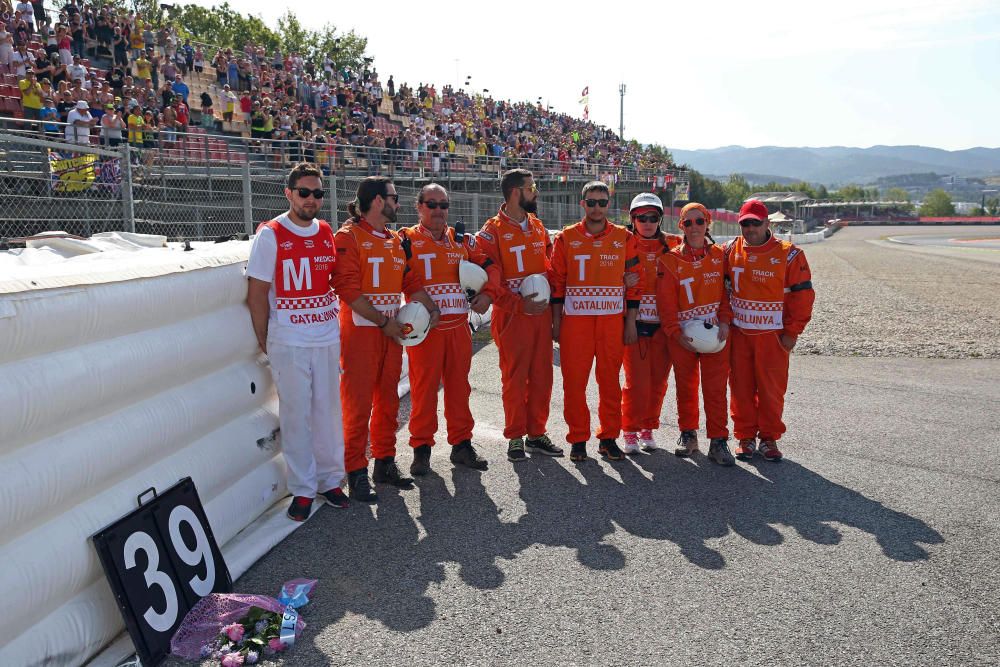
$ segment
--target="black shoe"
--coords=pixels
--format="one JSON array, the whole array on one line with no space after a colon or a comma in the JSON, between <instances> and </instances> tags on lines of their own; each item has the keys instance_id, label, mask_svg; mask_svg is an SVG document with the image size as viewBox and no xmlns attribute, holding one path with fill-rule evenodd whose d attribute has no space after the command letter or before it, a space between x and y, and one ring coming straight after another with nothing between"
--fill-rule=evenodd
<instances>
[{"instance_id":1,"label":"black shoe","mask_svg":"<svg viewBox=\"0 0 1000 667\"><path fill-rule=\"evenodd\" d=\"M395 462L393 457L385 457L375 460L373 470L372 479L376 484L381 483L385 483L390 484L399 488L407 489L412 488L414 479L403 476Z\"/></svg>"},{"instance_id":2,"label":"black shoe","mask_svg":"<svg viewBox=\"0 0 1000 667\"><path fill-rule=\"evenodd\" d=\"M570 456L570 460L574 462L583 462L587 460L586 442L578 442L576 443L572 443Z\"/></svg>"},{"instance_id":3,"label":"black shoe","mask_svg":"<svg viewBox=\"0 0 1000 667\"><path fill-rule=\"evenodd\" d=\"M341 509L349 508L350 504L349 500L340 487L336 487L332 489L318 494L317 499L318 499L336 508Z\"/></svg>"},{"instance_id":4,"label":"black shoe","mask_svg":"<svg viewBox=\"0 0 1000 667\"><path fill-rule=\"evenodd\" d=\"M369 482L367 468L365 468L348 473L348 486L350 498L363 502L371 503L376 502L378 498L376 493L372 490Z\"/></svg>"},{"instance_id":5,"label":"black shoe","mask_svg":"<svg viewBox=\"0 0 1000 667\"><path fill-rule=\"evenodd\" d=\"M524 441L521 437L509 439L507 455L508 459L512 462L518 462L526 460L527 456L525 452L525 446Z\"/></svg>"},{"instance_id":6,"label":"black shoe","mask_svg":"<svg viewBox=\"0 0 1000 667\"><path fill-rule=\"evenodd\" d=\"M488 462L477 454L469 440L465 440L453 446L450 459L453 464L466 466L478 470L486 470L488 467Z\"/></svg>"},{"instance_id":7,"label":"black shoe","mask_svg":"<svg viewBox=\"0 0 1000 667\"><path fill-rule=\"evenodd\" d=\"M428 444L424 444L413 448L413 461L410 467L410 474L418 476L428 475L431 469L430 461L432 446Z\"/></svg>"},{"instance_id":8,"label":"black shoe","mask_svg":"<svg viewBox=\"0 0 1000 667\"><path fill-rule=\"evenodd\" d=\"M555 457L561 457L565 455L563 449L553 444L547 435L543 434L537 438L529 438L525 440L525 447L529 452Z\"/></svg>"},{"instance_id":9,"label":"black shoe","mask_svg":"<svg viewBox=\"0 0 1000 667\"><path fill-rule=\"evenodd\" d=\"M313 502L312 498L298 496L294 496L287 512L287 516L294 521L301 522L305 521L310 515Z\"/></svg>"},{"instance_id":10,"label":"black shoe","mask_svg":"<svg viewBox=\"0 0 1000 667\"><path fill-rule=\"evenodd\" d=\"M615 439L601 439L599 444L598 453L610 460L615 461L622 460L626 457L623 451L618 447Z\"/></svg>"}]
</instances>

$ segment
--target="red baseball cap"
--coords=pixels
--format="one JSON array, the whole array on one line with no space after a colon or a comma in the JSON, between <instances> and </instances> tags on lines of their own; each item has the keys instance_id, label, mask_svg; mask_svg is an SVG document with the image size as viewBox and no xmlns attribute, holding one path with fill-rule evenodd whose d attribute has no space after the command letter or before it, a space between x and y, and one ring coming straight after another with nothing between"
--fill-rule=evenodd
<instances>
[{"instance_id":1,"label":"red baseball cap","mask_svg":"<svg viewBox=\"0 0 1000 667\"><path fill-rule=\"evenodd\" d=\"M758 200L752 199L745 202L740 209L738 223L748 219L757 220L767 222L769 213L766 205Z\"/></svg>"}]
</instances>

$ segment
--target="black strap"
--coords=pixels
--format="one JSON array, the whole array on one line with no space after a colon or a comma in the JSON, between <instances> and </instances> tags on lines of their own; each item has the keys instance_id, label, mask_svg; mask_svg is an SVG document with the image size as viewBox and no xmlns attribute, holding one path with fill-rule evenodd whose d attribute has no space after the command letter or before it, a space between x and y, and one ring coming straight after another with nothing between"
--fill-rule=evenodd
<instances>
[{"instance_id":1,"label":"black strap","mask_svg":"<svg viewBox=\"0 0 1000 667\"><path fill-rule=\"evenodd\" d=\"M465 234L465 223L460 220L453 226L455 237L459 243L461 243Z\"/></svg>"},{"instance_id":2,"label":"black strap","mask_svg":"<svg viewBox=\"0 0 1000 667\"><path fill-rule=\"evenodd\" d=\"M626 268L630 268L637 265L640 261L638 257L634 257L626 260L625 265Z\"/></svg>"},{"instance_id":3,"label":"black strap","mask_svg":"<svg viewBox=\"0 0 1000 667\"><path fill-rule=\"evenodd\" d=\"M811 281L806 281L793 285L789 288L789 292L794 292L812 289L812 285Z\"/></svg>"},{"instance_id":4,"label":"black strap","mask_svg":"<svg viewBox=\"0 0 1000 667\"><path fill-rule=\"evenodd\" d=\"M397 232L401 238L401 248L403 249L406 259L408 260L412 259L412 243L408 236L404 231Z\"/></svg>"}]
</instances>

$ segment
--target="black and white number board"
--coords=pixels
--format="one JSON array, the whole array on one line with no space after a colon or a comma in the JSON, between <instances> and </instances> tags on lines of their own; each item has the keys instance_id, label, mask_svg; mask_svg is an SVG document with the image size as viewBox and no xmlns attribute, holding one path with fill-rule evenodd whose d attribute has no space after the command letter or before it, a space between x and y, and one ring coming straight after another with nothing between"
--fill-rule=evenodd
<instances>
[{"instance_id":1,"label":"black and white number board","mask_svg":"<svg viewBox=\"0 0 1000 667\"><path fill-rule=\"evenodd\" d=\"M188 476L160 495L151 488L138 497L139 507L95 534L92 538L100 560L142 664L147 666L159 664L170 652L170 640L188 611L203 597L210 593L231 591L232 583L229 572L212 532L193 481ZM154 493L152 500L142 502L148 492Z\"/></svg>"}]
</instances>

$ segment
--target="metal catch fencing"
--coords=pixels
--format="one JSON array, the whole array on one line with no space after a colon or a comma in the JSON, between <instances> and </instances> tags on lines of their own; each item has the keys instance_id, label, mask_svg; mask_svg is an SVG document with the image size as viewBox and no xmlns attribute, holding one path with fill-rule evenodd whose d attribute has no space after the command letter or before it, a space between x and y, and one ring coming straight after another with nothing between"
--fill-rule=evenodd
<instances>
[{"instance_id":1,"label":"metal catch fencing","mask_svg":"<svg viewBox=\"0 0 1000 667\"><path fill-rule=\"evenodd\" d=\"M253 233L257 225L288 210L283 186L289 165L297 159L315 157L298 148L289 153L288 142L249 142L240 138L178 134L170 144L159 143L154 147L68 143L40 132L0 130L0 238L24 238L53 230L86 237L99 232L122 231L164 235L172 240L208 240ZM373 172L396 176L396 188L401 198L396 227L417 224L415 200L421 185L434 180L449 189L451 223L464 222L467 230L474 231L500 208L499 172L481 169L463 174L436 168L433 158L416 166L397 160L399 169L388 169L392 155L373 162L373 148L339 146L319 162L324 169L327 194L322 217L335 222L347 219L347 203L354 198L360 180ZM580 219L582 212L568 181L533 164L541 191L538 215L550 229L557 229ZM623 194L614 200L608 216L617 222L627 222L628 195Z\"/></svg>"}]
</instances>

